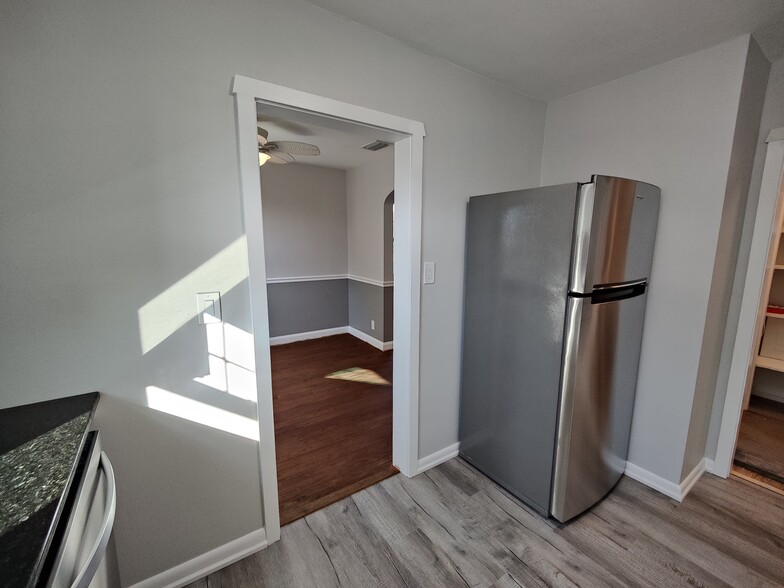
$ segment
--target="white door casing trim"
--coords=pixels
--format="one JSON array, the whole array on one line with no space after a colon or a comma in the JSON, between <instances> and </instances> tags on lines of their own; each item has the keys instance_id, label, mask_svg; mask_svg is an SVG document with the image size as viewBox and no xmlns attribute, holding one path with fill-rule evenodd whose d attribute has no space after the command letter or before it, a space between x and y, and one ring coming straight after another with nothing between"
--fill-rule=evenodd
<instances>
[{"instance_id":1,"label":"white door casing trim","mask_svg":"<svg viewBox=\"0 0 784 588\"><path fill-rule=\"evenodd\" d=\"M424 125L420 122L242 76L234 75L231 91L235 99L240 185L244 225L248 250L249 279L258 400L259 448L264 524L268 544L277 541L280 537L269 341L269 336L260 177L258 171L256 120L256 105L258 101L288 109L391 131L400 135L394 146L394 185L396 204L396 216L393 254L396 265L394 296L395 359L393 363L393 464L406 476L413 476L418 472L420 297L422 183Z\"/></svg>"},{"instance_id":2,"label":"white door casing trim","mask_svg":"<svg viewBox=\"0 0 784 588\"><path fill-rule=\"evenodd\" d=\"M771 239L779 218L780 190L784 165L784 135L781 128L770 132L758 203L736 337L732 358L713 469L712 473L725 478L730 476L746 389L750 386L749 377L755 357L754 343L757 318L762 292Z\"/></svg>"}]
</instances>

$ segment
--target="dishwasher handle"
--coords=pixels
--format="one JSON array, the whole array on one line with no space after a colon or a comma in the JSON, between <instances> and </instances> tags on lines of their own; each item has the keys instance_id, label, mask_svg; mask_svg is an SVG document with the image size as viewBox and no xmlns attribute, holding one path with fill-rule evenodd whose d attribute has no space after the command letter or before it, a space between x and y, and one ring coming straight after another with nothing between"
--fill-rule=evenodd
<instances>
[{"instance_id":1,"label":"dishwasher handle","mask_svg":"<svg viewBox=\"0 0 784 588\"><path fill-rule=\"evenodd\" d=\"M106 453L102 451L100 457L100 466L106 477L106 488L107 500L99 533L87 559L83 567L77 575L71 588L87 588L91 582L106 551L112 530L116 511L116 492L114 472L110 461Z\"/></svg>"}]
</instances>

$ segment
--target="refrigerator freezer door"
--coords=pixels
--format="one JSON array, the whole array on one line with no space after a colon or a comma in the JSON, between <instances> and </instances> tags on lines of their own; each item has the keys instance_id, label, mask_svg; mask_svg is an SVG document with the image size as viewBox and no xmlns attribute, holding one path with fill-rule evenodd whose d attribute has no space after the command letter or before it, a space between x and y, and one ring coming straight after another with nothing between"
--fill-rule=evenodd
<instances>
[{"instance_id":1,"label":"refrigerator freezer door","mask_svg":"<svg viewBox=\"0 0 784 588\"><path fill-rule=\"evenodd\" d=\"M581 185L575 227L574 249L569 288L571 292L590 293L595 285L617 284L647 278L650 273L660 200L660 191L658 187L638 181L606 176L594 176L591 183Z\"/></svg>"},{"instance_id":2,"label":"refrigerator freezer door","mask_svg":"<svg viewBox=\"0 0 784 588\"><path fill-rule=\"evenodd\" d=\"M549 510L567 289L577 189L577 183L566 185L471 198L468 208L463 347L460 417L460 454L473 465L545 515Z\"/></svg>"},{"instance_id":3,"label":"refrigerator freezer door","mask_svg":"<svg viewBox=\"0 0 784 588\"><path fill-rule=\"evenodd\" d=\"M625 470L636 385L645 309L646 295L643 294L613 302L592 302L591 298L569 297L564 349L564 369L562 378L551 514L561 522L567 521L593 505L611 490Z\"/></svg>"}]
</instances>

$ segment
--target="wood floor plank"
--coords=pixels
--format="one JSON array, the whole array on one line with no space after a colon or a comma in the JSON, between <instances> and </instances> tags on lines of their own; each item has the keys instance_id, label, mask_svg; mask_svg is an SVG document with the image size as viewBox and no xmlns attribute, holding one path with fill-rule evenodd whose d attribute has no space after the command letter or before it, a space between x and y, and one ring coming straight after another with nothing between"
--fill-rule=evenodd
<instances>
[{"instance_id":1,"label":"wood floor plank","mask_svg":"<svg viewBox=\"0 0 784 588\"><path fill-rule=\"evenodd\" d=\"M361 515L352 499L346 498L306 517L305 521L318 538L335 570L340 586L363 588L372 586L397 587L405 587L406 583L390 557L388 551L380 538L368 533L361 519Z\"/></svg>"},{"instance_id":2,"label":"wood floor plank","mask_svg":"<svg viewBox=\"0 0 784 588\"><path fill-rule=\"evenodd\" d=\"M752 395L748 410L744 411L742 416L734 459L736 463L745 468L766 476L784 484L784 404L753 396Z\"/></svg>"},{"instance_id":3,"label":"wood floor plank","mask_svg":"<svg viewBox=\"0 0 784 588\"><path fill-rule=\"evenodd\" d=\"M690 546L688 552L693 554L695 545L706 545L705 554L711 558L711 567L715 565L712 560L722 560L722 565L734 561L735 574L751 578L758 577L761 585L771 581L776 586L784 576L784 549L780 538L724 509L718 509L700 499L699 495L683 503L661 501L648 490L629 484L622 487L615 497L617 501L627 500L626 506L636 505L639 511L649 512L660 521L666 516L668 529L674 529L670 537L683 537L682 547ZM733 582L736 576L728 576L728 581ZM699 519L700 525L692 524Z\"/></svg>"},{"instance_id":4,"label":"wood floor plank","mask_svg":"<svg viewBox=\"0 0 784 588\"><path fill-rule=\"evenodd\" d=\"M353 497L370 528L381 536L394 547L405 542L410 534L421 532L447 560L469 586L490 585L505 574L506 570L500 565L461 529L450 530L441 524L433 510L440 507L427 500L418 501L400 484L400 478L392 478L386 484L367 489Z\"/></svg>"},{"instance_id":5,"label":"wood floor plank","mask_svg":"<svg viewBox=\"0 0 784 588\"><path fill-rule=\"evenodd\" d=\"M271 347L273 402L275 426L280 515L283 525L350 495L359 490L397 473L392 463L392 351L382 352L348 334ZM374 373L389 384L380 385L358 379L334 379L329 375L358 368Z\"/></svg>"},{"instance_id":6,"label":"wood floor plank","mask_svg":"<svg viewBox=\"0 0 784 588\"><path fill-rule=\"evenodd\" d=\"M281 541L208 577L206 588L236 587L330 588L348 586L512 588L546 586L634 586L669 587L784 586L784 497L734 478L726 480L705 474L681 504L625 477L613 492L590 511L565 525L543 518L461 460L454 459L411 479L398 474L282 528ZM205 588L204 581L194 587Z\"/></svg>"}]
</instances>

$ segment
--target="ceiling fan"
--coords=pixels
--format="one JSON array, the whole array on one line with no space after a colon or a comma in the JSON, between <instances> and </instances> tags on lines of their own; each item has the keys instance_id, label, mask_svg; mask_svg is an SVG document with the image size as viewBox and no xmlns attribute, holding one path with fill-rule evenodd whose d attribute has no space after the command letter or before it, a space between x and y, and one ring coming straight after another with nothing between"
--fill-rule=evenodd
<instances>
[{"instance_id":1,"label":"ceiling fan","mask_svg":"<svg viewBox=\"0 0 784 588\"><path fill-rule=\"evenodd\" d=\"M272 141L268 140L268 131L258 126L259 166L263 165L268 161L274 164L283 164L290 163L295 161L294 155L299 155L316 156L320 154L320 149L315 145L293 141Z\"/></svg>"}]
</instances>

